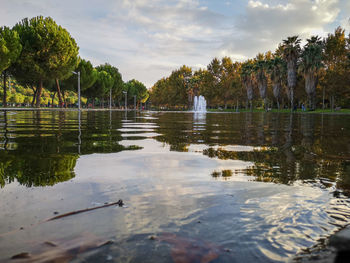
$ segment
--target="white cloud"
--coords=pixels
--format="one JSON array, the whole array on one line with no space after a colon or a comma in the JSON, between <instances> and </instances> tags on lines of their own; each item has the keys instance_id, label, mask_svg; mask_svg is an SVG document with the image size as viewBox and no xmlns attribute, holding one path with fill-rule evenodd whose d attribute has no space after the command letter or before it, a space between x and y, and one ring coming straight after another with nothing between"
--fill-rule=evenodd
<instances>
[{"instance_id":1,"label":"white cloud","mask_svg":"<svg viewBox=\"0 0 350 263\"><path fill-rule=\"evenodd\" d=\"M274 5L259 1L250 0L248 3L245 14L238 19L235 24L235 28L231 37L225 41L223 48L232 53L241 54L249 57L253 57L260 52L265 52L272 49L272 52L284 38L293 35L298 35L303 38L308 37L313 34L318 34L322 36L326 36L325 26L335 21L339 13L338 0L292 0L276 3Z\"/></svg>"},{"instance_id":2,"label":"white cloud","mask_svg":"<svg viewBox=\"0 0 350 263\"><path fill-rule=\"evenodd\" d=\"M262 2L258 1L251 1L253 0L249 1L248 6L252 8L261 8L268 9L269 7L269 5L267 4L263 4Z\"/></svg>"}]
</instances>

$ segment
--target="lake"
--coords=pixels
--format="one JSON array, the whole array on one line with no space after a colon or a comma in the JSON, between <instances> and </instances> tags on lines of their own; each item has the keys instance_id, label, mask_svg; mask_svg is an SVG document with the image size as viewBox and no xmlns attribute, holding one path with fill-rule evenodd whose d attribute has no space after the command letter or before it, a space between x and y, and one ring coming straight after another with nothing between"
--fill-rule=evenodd
<instances>
[{"instance_id":1,"label":"lake","mask_svg":"<svg viewBox=\"0 0 350 263\"><path fill-rule=\"evenodd\" d=\"M284 262L303 252L322 245L330 235L350 222L350 115L251 113L130 112L102 111L0 111L0 262L15 256L34 262L53 259L95 262ZM106 206L123 199L124 206ZM80 211L88 208L99 208L94 210ZM58 219L48 220L61 215Z\"/></svg>"}]
</instances>

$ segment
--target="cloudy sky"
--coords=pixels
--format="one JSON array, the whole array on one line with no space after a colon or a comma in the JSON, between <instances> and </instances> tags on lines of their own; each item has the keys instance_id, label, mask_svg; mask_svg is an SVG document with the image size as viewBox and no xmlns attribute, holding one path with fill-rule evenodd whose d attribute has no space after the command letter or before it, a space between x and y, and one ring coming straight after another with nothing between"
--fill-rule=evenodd
<instances>
[{"instance_id":1,"label":"cloudy sky","mask_svg":"<svg viewBox=\"0 0 350 263\"><path fill-rule=\"evenodd\" d=\"M282 39L297 34L304 38L314 34L325 36L340 25L349 30L350 0L0 0L0 25L12 26L18 21L25 17L31 17L39 15L50 16L59 24L66 28L76 40L80 48L80 56L91 61L95 65L107 62L119 68L125 81L135 78L150 87L159 79L170 74L175 69L185 64L195 69L206 66L215 57L229 56L234 60L243 60L247 58L254 57L257 53L275 49Z\"/></svg>"}]
</instances>

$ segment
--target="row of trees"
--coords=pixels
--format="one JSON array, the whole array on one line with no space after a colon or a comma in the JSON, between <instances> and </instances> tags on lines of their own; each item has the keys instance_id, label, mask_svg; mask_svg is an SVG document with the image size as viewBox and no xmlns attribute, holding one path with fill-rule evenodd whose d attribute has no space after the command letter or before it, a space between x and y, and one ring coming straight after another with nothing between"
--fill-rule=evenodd
<instances>
[{"instance_id":1,"label":"row of trees","mask_svg":"<svg viewBox=\"0 0 350 263\"><path fill-rule=\"evenodd\" d=\"M50 17L46 17L38 16L31 19L26 18L19 22L11 29L5 26L0 27L0 72L3 77L3 106L7 107L7 80L10 75L15 83L25 88L32 90L32 100L31 104L40 107L42 100L42 95L44 87L53 93L52 102L57 94L59 106L67 103L65 95L71 91L77 91L77 76L72 73L80 71L80 79L82 95L84 95L93 106L97 100L100 105L104 105L104 100L112 94L113 103L122 101L122 91L126 91L130 97L136 96L139 102L148 98L148 93L146 87L141 83L135 80L124 83L121 74L117 68L107 63L93 68L92 62L79 58L79 48L76 42L71 36L68 31L60 26Z\"/></svg>"},{"instance_id":2,"label":"row of trees","mask_svg":"<svg viewBox=\"0 0 350 263\"><path fill-rule=\"evenodd\" d=\"M23 86L17 83L15 79L9 78L8 81L6 96L7 100L7 106L28 106L32 104L33 100L34 91L30 88L23 87ZM47 88L43 88L41 96L41 105L59 105L59 101L56 95L56 89L51 91ZM78 99L76 91L65 91L62 99L65 101L68 106L71 105L77 104ZM3 86L1 85L2 81L1 80L0 87L0 98L3 98ZM84 106L87 102L87 99L85 97L81 97L81 101ZM1 105L2 100L0 104Z\"/></svg>"},{"instance_id":3,"label":"row of trees","mask_svg":"<svg viewBox=\"0 0 350 263\"><path fill-rule=\"evenodd\" d=\"M326 107L335 108L336 106L349 107L350 103L350 36L346 37L344 28L338 27L334 32L323 39L317 36L313 36L306 40L306 44L302 48L301 39L297 36L289 37L282 42L274 52L269 51L263 54L258 54L255 58L242 62L233 62L230 57L225 57L220 60L215 57L205 69L200 69L193 72L190 67L184 66L172 72L170 76L157 81L151 89L151 101L154 106L171 107L179 106L186 108L192 108L193 96L200 94L205 97L210 107L248 107L252 108L253 104L264 107L288 107L292 108L306 104L311 111L318 107Z\"/></svg>"}]
</instances>

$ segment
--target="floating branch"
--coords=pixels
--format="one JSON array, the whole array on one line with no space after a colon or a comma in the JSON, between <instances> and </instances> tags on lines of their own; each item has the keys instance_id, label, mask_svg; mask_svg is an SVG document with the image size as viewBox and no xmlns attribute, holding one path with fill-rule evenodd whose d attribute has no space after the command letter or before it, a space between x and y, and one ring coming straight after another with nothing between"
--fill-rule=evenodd
<instances>
[{"instance_id":1,"label":"floating branch","mask_svg":"<svg viewBox=\"0 0 350 263\"><path fill-rule=\"evenodd\" d=\"M116 202L107 204L101 206L90 208L74 211L67 213L63 214L50 218L45 221L46 222L58 219L69 216L77 214L94 210L106 207L117 205L120 207L122 207L124 204L122 200L121 199Z\"/></svg>"}]
</instances>

